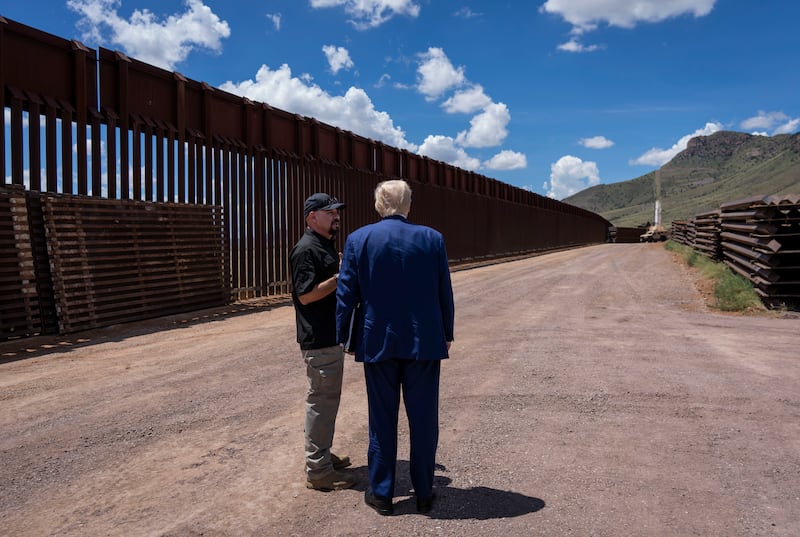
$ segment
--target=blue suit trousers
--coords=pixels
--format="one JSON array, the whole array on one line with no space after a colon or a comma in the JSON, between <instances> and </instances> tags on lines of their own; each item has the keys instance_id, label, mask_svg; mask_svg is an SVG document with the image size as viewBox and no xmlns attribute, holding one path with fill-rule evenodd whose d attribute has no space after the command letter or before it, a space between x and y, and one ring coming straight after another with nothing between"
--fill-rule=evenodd
<instances>
[{"instance_id":1,"label":"blue suit trousers","mask_svg":"<svg viewBox=\"0 0 800 537\"><path fill-rule=\"evenodd\" d=\"M440 360L411 360L391 359L374 362L364 362L369 414L369 434L368 465L370 486L374 494L391 499L394 495L396 473L398 420L401 392L409 424L410 444L410 477L417 498L429 498L432 493L439 428L438 410L439 398Z\"/></svg>"}]
</instances>

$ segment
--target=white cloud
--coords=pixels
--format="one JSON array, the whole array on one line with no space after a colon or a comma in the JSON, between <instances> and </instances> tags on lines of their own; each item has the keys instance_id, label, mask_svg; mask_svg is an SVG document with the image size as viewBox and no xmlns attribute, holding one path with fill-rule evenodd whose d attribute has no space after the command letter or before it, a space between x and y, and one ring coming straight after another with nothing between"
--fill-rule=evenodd
<instances>
[{"instance_id":1,"label":"white cloud","mask_svg":"<svg viewBox=\"0 0 800 537\"><path fill-rule=\"evenodd\" d=\"M453 14L455 17L468 19L482 16L482 13L477 12L473 12L470 7L462 7Z\"/></svg>"},{"instance_id":2,"label":"white cloud","mask_svg":"<svg viewBox=\"0 0 800 537\"><path fill-rule=\"evenodd\" d=\"M470 119L470 128L459 132L455 138L447 136L429 136L422 145L420 151L431 157L467 169L478 169L481 162L477 159L469 156L463 148L476 148L493 147L501 145L508 135L507 127L511 118L508 108L504 103L494 103L480 84L471 83L465 76L464 66L455 67L441 48L431 47L424 53L419 54L417 89L428 101L434 101L449 91L455 90L453 94L442 103L442 108L449 114L469 114L480 111ZM482 164L490 169L517 169L527 167L526 155L504 150Z\"/></svg>"},{"instance_id":3,"label":"white cloud","mask_svg":"<svg viewBox=\"0 0 800 537\"><path fill-rule=\"evenodd\" d=\"M771 112L759 111L757 115L742 121L741 126L743 129L748 130L760 128L769 130L775 127L776 124L788 120L789 118L784 112Z\"/></svg>"},{"instance_id":4,"label":"white cloud","mask_svg":"<svg viewBox=\"0 0 800 537\"><path fill-rule=\"evenodd\" d=\"M310 6L314 8L327 8L343 6L346 13L353 18L349 21L358 29L367 29L379 26L396 15L406 15L412 17L418 17L420 10L420 6L411 0L309 0Z\"/></svg>"},{"instance_id":5,"label":"white cloud","mask_svg":"<svg viewBox=\"0 0 800 537\"><path fill-rule=\"evenodd\" d=\"M417 147L406 140L403 130L395 126L388 113L376 110L368 95L362 89L350 87L344 95L338 96L331 95L312 82L309 76L293 77L289 65L283 64L278 70L272 70L263 64L256 74L255 80L246 80L236 83L229 81L220 86L223 90L297 114L316 118L320 121L390 145L402 149L416 151Z\"/></svg>"},{"instance_id":6,"label":"white cloud","mask_svg":"<svg viewBox=\"0 0 800 537\"><path fill-rule=\"evenodd\" d=\"M4 124L9 128L11 124L11 108L4 108ZM29 125L29 115L22 113L22 129L28 129ZM46 128L46 116L41 115L39 119L39 124L42 129Z\"/></svg>"},{"instance_id":7,"label":"white cloud","mask_svg":"<svg viewBox=\"0 0 800 537\"><path fill-rule=\"evenodd\" d=\"M556 163L551 165L551 171L549 188L545 182L545 188L549 190L546 196L556 199L562 199L587 188L596 185L600 183L599 170L595 162L580 160L582 159L569 155L561 157Z\"/></svg>"},{"instance_id":8,"label":"white cloud","mask_svg":"<svg viewBox=\"0 0 800 537\"><path fill-rule=\"evenodd\" d=\"M572 33L578 35L595 29L602 23L623 28L634 28L639 22L654 23L688 14L698 17L706 16L714 7L716 0L553 0L547 0L539 9L543 12L561 16L565 21L573 25Z\"/></svg>"},{"instance_id":9,"label":"white cloud","mask_svg":"<svg viewBox=\"0 0 800 537\"><path fill-rule=\"evenodd\" d=\"M591 45L587 46L580 43L577 39L574 38L569 41L565 43L558 45L557 49L562 51L579 53L584 52L592 52L600 49L601 47L598 45Z\"/></svg>"},{"instance_id":10,"label":"white cloud","mask_svg":"<svg viewBox=\"0 0 800 537\"><path fill-rule=\"evenodd\" d=\"M768 131L772 131L773 134L789 134L797 131L800 126L800 118L791 118L783 112L773 112L759 111L756 116L744 120L741 124L741 128L746 130L763 129L763 135ZM762 132L753 132L753 134L761 134Z\"/></svg>"},{"instance_id":11,"label":"white cloud","mask_svg":"<svg viewBox=\"0 0 800 537\"><path fill-rule=\"evenodd\" d=\"M86 138L87 156L91 157L92 153L92 142L91 138ZM105 156L106 152L106 142L101 141L100 146L100 154ZM72 147L73 154L78 155L78 147L76 142ZM105 160L103 160L103 164L105 167Z\"/></svg>"},{"instance_id":12,"label":"white cloud","mask_svg":"<svg viewBox=\"0 0 800 537\"><path fill-rule=\"evenodd\" d=\"M343 47L336 47L332 45L325 45L322 49L328 61L331 72L336 75L340 69L350 70L354 65L347 49Z\"/></svg>"},{"instance_id":13,"label":"white cloud","mask_svg":"<svg viewBox=\"0 0 800 537\"><path fill-rule=\"evenodd\" d=\"M451 113L464 113L466 114L473 113L486 107L492 103L491 98L485 94L482 86L476 84L466 89L458 91L451 97L445 101L442 105L446 112Z\"/></svg>"},{"instance_id":14,"label":"white cloud","mask_svg":"<svg viewBox=\"0 0 800 537\"><path fill-rule=\"evenodd\" d=\"M418 154L426 156L464 169L473 171L479 169L480 165L480 160L470 156L461 148L457 147L455 141L450 137L439 135L429 135L419 148Z\"/></svg>"},{"instance_id":15,"label":"white cloud","mask_svg":"<svg viewBox=\"0 0 800 537\"><path fill-rule=\"evenodd\" d=\"M223 21L199 0L185 0L186 11L181 14L171 15L161 22L149 9L135 10L128 21L118 16L117 7L121 4L120 0L68 0L67 4L69 8L83 16L78 25L84 29L84 39L90 42L109 42L119 45L130 57L167 69L172 70L196 48L203 48L215 52L220 52L222 48L221 39L230 37L230 29L227 22ZM111 32L108 38L104 37L104 30Z\"/></svg>"},{"instance_id":16,"label":"white cloud","mask_svg":"<svg viewBox=\"0 0 800 537\"><path fill-rule=\"evenodd\" d=\"M704 136L712 134L723 129L722 124L709 122L704 127L682 137L671 147L667 149L657 148L652 148L636 159L629 162L632 165L643 165L659 167L670 161L673 157L686 148L690 139L699 136Z\"/></svg>"},{"instance_id":17,"label":"white cloud","mask_svg":"<svg viewBox=\"0 0 800 537\"><path fill-rule=\"evenodd\" d=\"M265 15L270 21L273 25L276 31L280 31L282 17L281 13L275 13L269 14L269 13Z\"/></svg>"},{"instance_id":18,"label":"white cloud","mask_svg":"<svg viewBox=\"0 0 800 537\"><path fill-rule=\"evenodd\" d=\"M791 134L797 132L800 128L800 118L795 118L779 126L775 129L774 134Z\"/></svg>"},{"instance_id":19,"label":"white cloud","mask_svg":"<svg viewBox=\"0 0 800 537\"><path fill-rule=\"evenodd\" d=\"M511 170L527 168L527 160L525 155L521 153L508 150L503 150L488 160L483 163L483 168L493 170Z\"/></svg>"},{"instance_id":20,"label":"white cloud","mask_svg":"<svg viewBox=\"0 0 800 537\"><path fill-rule=\"evenodd\" d=\"M608 139L603 136L596 136L588 138L581 138L579 141L580 145L592 149L605 149L613 146L614 142Z\"/></svg>"},{"instance_id":21,"label":"white cloud","mask_svg":"<svg viewBox=\"0 0 800 537\"><path fill-rule=\"evenodd\" d=\"M485 108L483 112L473 117L470 122L470 129L459 133L456 138L457 143L465 147L492 147L502 144L508 133L506 126L510 120L510 114L507 107L504 103L492 103Z\"/></svg>"},{"instance_id":22,"label":"white cloud","mask_svg":"<svg viewBox=\"0 0 800 537\"><path fill-rule=\"evenodd\" d=\"M419 54L420 60L417 71L418 90L425 96L426 100L433 101L452 88L458 87L465 83L464 67L455 68L441 48L431 47L427 52Z\"/></svg>"},{"instance_id":23,"label":"white cloud","mask_svg":"<svg viewBox=\"0 0 800 537\"><path fill-rule=\"evenodd\" d=\"M391 77L389 74L385 73L381 75L379 79L374 85L375 88L381 88L385 86L390 80L391 82Z\"/></svg>"}]
</instances>

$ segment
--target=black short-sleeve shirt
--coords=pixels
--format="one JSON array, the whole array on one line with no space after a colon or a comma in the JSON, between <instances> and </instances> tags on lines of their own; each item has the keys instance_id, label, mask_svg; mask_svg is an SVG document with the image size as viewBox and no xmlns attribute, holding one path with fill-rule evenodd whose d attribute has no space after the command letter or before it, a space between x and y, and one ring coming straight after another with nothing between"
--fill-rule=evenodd
<instances>
[{"instance_id":1,"label":"black short-sleeve shirt","mask_svg":"<svg viewBox=\"0 0 800 537\"><path fill-rule=\"evenodd\" d=\"M294 247L290 253L290 262L292 277L292 297L296 314L297 340L303 350L322 348L337 345L335 320L336 298L335 293L331 293L322 299L305 305L301 304L298 297L309 292L319 283L330 278L339 271L339 258L333 239L327 239L307 227L304 234Z\"/></svg>"}]
</instances>

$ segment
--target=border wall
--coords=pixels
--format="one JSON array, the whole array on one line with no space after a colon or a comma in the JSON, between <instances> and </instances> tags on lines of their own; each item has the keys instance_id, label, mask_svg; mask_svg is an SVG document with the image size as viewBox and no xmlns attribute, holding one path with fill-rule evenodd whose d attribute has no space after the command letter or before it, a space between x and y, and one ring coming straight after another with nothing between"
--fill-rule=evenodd
<instances>
[{"instance_id":1,"label":"border wall","mask_svg":"<svg viewBox=\"0 0 800 537\"><path fill-rule=\"evenodd\" d=\"M349 232L378 218L372 207L372 192L379 181L395 178L408 180L414 192L412 220L438 229L445 236L452 265L606 242L611 223L595 213L526 191L487 177L371 140L326 124L228 93L104 48L93 49L0 17L0 108L4 109L0 136L0 189L5 189L10 224L0 229L7 267L17 267L15 276L3 276L2 293L46 294L48 286L55 289L38 312L65 307L55 279L62 267L56 266L55 246L50 209L72 202L76 216L93 199L116 200L115 211L129 210L145 219L148 212L167 210L176 218L194 219L202 206L210 235L222 234L211 248L225 256L209 271L223 270L219 285L226 301L285 294L289 291L288 251L303 231L302 202L315 191L326 191L347 202L340 242ZM52 331L53 321L38 319L10 332L20 334ZM101 224L80 229L89 235L107 232ZM62 331L76 328L60 314L57 324ZM26 208L22 217L18 189L23 189ZM4 313L0 337L9 337ZM163 249L173 243L165 227ZM209 291L213 303L221 300L216 290ZM139 286L152 286L150 280L140 279ZM118 234L120 243L129 240L125 234Z\"/></svg>"}]
</instances>

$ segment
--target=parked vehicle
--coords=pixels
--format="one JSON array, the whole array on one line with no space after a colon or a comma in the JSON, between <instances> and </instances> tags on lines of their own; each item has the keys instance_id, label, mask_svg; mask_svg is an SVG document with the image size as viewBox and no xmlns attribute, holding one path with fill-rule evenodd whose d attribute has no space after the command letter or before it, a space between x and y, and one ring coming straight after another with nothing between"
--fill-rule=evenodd
<instances>
[{"instance_id":1,"label":"parked vehicle","mask_svg":"<svg viewBox=\"0 0 800 537\"><path fill-rule=\"evenodd\" d=\"M668 232L660 225L654 225L650 226L646 232L640 235L639 242L649 242L666 241L668 237Z\"/></svg>"}]
</instances>

